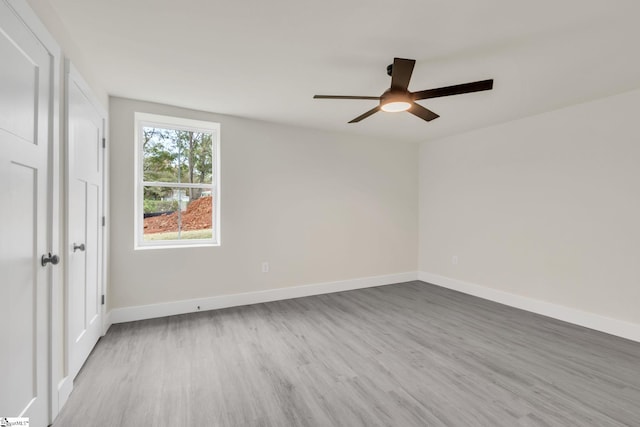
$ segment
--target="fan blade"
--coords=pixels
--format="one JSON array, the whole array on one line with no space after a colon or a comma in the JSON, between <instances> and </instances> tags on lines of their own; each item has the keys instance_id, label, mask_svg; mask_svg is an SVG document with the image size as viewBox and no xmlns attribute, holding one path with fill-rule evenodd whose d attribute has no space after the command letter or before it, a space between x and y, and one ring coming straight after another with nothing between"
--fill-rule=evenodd
<instances>
[{"instance_id":1,"label":"fan blade","mask_svg":"<svg viewBox=\"0 0 640 427\"><path fill-rule=\"evenodd\" d=\"M372 100L379 100L380 98L381 97L367 96L356 96L326 95L314 95L313 99L351 99Z\"/></svg>"},{"instance_id":2,"label":"fan blade","mask_svg":"<svg viewBox=\"0 0 640 427\"><path fill-rule=\"evenodd\" d=\"M493 89L493 79L478 81L474 82L426 90L412 93L414 100L418 100L434 98L455 95L475 92L489 90Z\"/></svg>"},{"instance_id":3,"label":"fan blade","mask_svg":"<svg viewBox=\"0 0 640 427\"><path fill-rule=\"evenodd\" d=\"M392 73L391 90L406 91L408 88L414 66L416 61L410 59L394 58L394 61L392 69Z\"/></svg>"},{"instance_id":4,"label":"fan blade","mask_svg":"<svg viewBox=\"0 0 640 427\"><path fill-rule=\"evenodd\" d=\"M439 117L439 115L428 109L416 103L412 103L411 107L407 111L422 119L426 121L430 121L435 119Z\"/></svg>"},{"instance_id":5,"label":"fan blade","mask_svg":"<svg viewBox=\"0 0 640 427\"><path fill-rule=\"evenodd\" d=\"M372 115L380 110L380 106L376 106L376 107L359 116L352 120L347 123L355 123L359 122L364 119Z\"/></svg>"}]
</instances>

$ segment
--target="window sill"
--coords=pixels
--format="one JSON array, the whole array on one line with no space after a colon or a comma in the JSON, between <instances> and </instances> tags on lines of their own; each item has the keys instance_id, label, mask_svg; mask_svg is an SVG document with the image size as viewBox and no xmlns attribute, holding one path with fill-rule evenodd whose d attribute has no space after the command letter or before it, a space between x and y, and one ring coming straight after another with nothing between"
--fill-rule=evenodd
<instances>
[{"instance_id":1,"label":"window sill","mask_svg":"<svg viewBox=\"0 0 640 427\"><path fill-rule=\"evenodd\" d=\"M168 249L181 249L192 248L215 247L219 247L221 243L194 243L192 244L178 244L156 245L150 245L134 246L134 250L147 250Z\"/></svg>"}]
</instances>

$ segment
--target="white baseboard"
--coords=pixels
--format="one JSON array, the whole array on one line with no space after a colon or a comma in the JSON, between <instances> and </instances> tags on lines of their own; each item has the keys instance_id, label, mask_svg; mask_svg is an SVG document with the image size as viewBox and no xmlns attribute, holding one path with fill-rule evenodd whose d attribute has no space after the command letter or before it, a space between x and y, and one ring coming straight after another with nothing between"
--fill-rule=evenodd
<instances>
[{"instance_id":1,"label":"white baseboard","mask_svg":"<svg viewBox=\"0 0 640 427\"><path fill-rule=\"evenodd\" d=\"M112 311L106 312L106 309L103 315L104 317L102 324L102 336L104 336L113 323L111 319L111 317Z\"/></svg>"},{"instance_id":2,"label":"white baseboard","mask_svg":"<svg viewBox=\"0 0 640 427\"><path fill-rule=\"evenodd\" d=\"M148 305L127 307L114 309L107 313L106 329L112 324L160 317L246 305L317 295L392 284L416 280L418 280L418 272L407 272L395 274L323 283L272 289L268 290L177 301Z\"/></svg>"},{"instance_id":3,"label":"white baseboard","mask_svg":"<svg viewBox=\"0 0 640 427\"><path fill-rule=\"evenodd\" d=\"M549 317L635 341L640 342L640 324L637 324L571 308L556 304L526 297L471 283L427 272L418 272L419 280L439 286L482 298Z\"/></svg>"}]
</instances>

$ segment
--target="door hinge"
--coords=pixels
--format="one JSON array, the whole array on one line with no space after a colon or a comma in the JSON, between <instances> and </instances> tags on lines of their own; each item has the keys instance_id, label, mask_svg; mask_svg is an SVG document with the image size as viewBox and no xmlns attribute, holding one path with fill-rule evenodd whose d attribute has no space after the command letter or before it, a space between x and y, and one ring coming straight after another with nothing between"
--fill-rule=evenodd
<instances>
[{"instance_id":1,"label":"door hinge","mask_svg":"<svg viewBox=\"0 0 640 427\"><path fill-rule=\"evenodd\" d=\"M103 148L106 148L106 138L103 137L102 140L102 144Z\"/></svg>"},{"instance_id":2,"label":"door hinge","mask_svg":"<svg viewBox=\"0 0 640 427\"><path fill-rule=\"evenodd\" d=\"M104 216L102 216L102 226L104 227L106 224L106 217Z\"/></svg>"},{"instance_id":3,"label":"door hinge","mask_svg":"<svg viewBox=\"0 0 640 427\"><path fill-rule=\"evenodd\" d=\"M105 303L105 297L104 293L101 297L101 305L104 305Z\"/></svg>"}]
</instances>

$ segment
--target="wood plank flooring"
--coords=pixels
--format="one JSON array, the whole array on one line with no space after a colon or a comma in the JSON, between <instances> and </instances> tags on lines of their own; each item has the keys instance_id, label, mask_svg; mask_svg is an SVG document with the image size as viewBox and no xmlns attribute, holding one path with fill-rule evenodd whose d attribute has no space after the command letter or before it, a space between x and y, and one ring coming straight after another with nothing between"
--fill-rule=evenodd
<instances>
[{"instance_id":1,"label":"wood plank flooring","mask_svg":"<svg viewBox=\"0 0 640 427\"><path fill-rule=\"evenodd\" d=\"M77 378L72 395L55 422L54 427L79 426L399 426L640 426L640 344L420 282L409 283L114 325L98 344Z\"/></svg>"}]
</instances>

